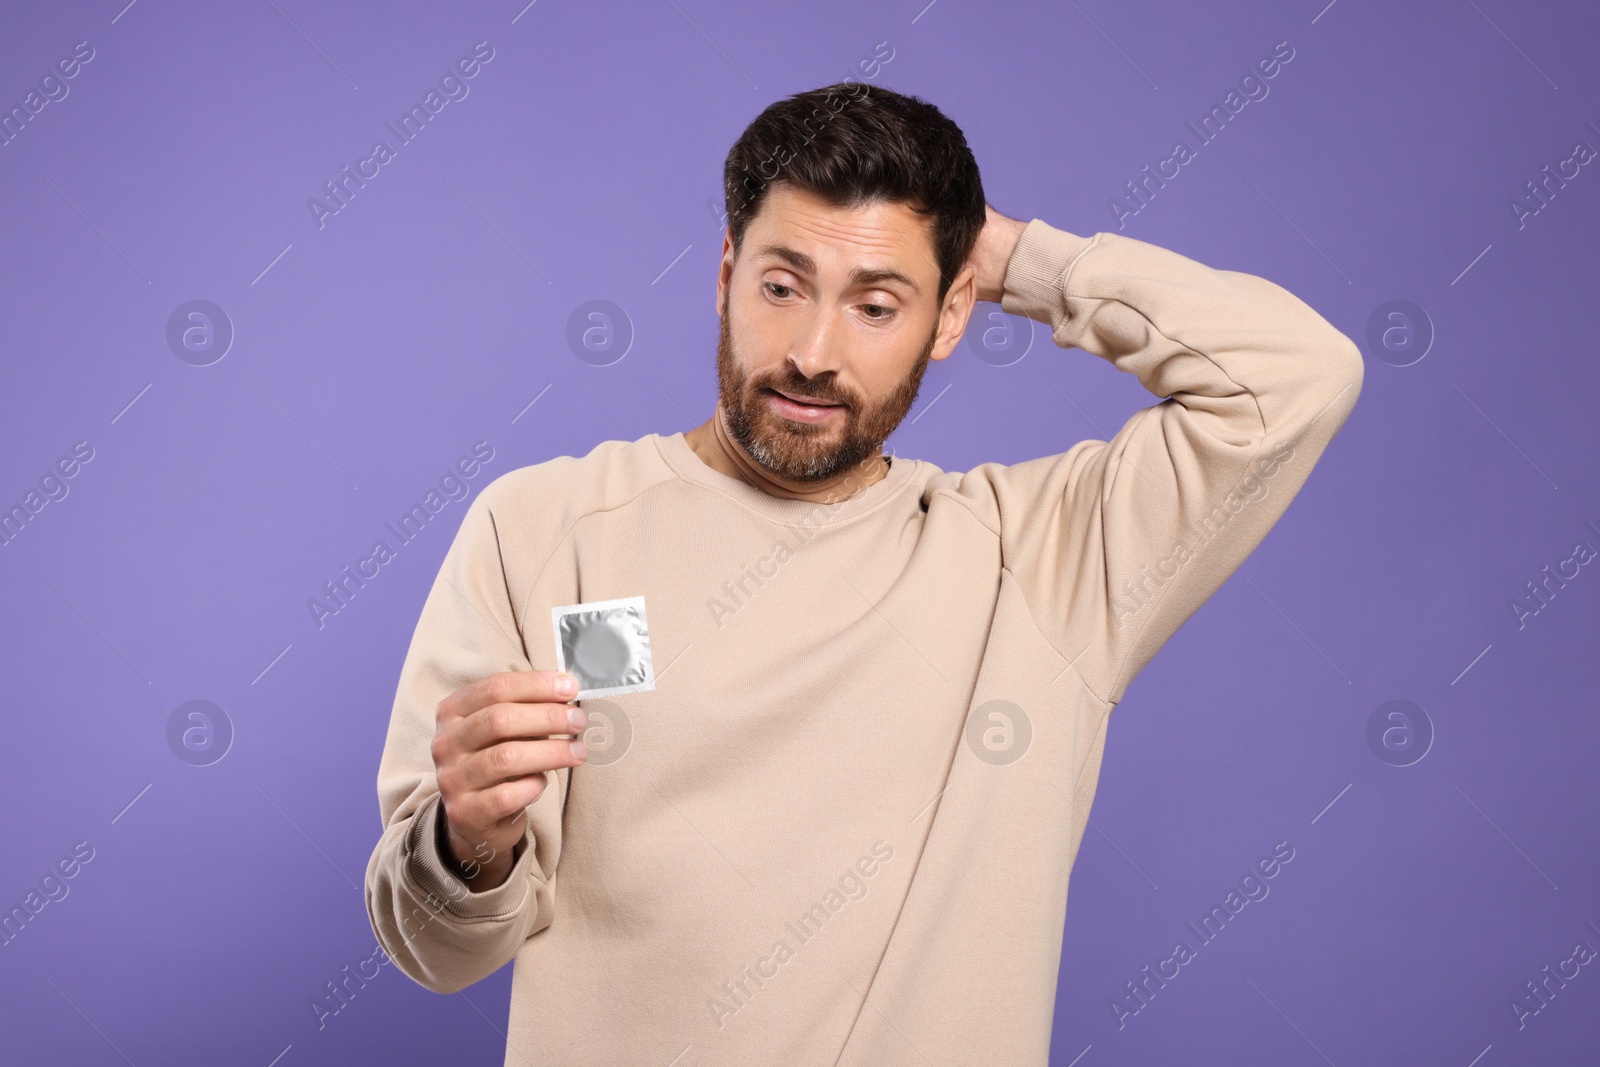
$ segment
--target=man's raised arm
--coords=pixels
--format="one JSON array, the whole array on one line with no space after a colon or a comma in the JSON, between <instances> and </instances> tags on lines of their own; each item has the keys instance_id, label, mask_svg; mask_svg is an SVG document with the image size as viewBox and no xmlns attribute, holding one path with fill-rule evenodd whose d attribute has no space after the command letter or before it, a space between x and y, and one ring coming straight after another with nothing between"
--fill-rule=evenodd
<instances>
[{"instance_id":1,"label":"man's raised arm","mask_svg":"<svg viewBox=\"0 0 1600 1067\"><path fill-rule=\"evenodd\" d=\"M1136 412L1109 441L1082 440L1065 452L1009 466L985 464L968 474L986 481L962 492L996 510L1004 565L1019 579L1035 620L1096 696L1112 704L1166 640L1230 576L1275 524L1349 414L1359 394L1364 368L1359 348L1299 298L1262 277L1210 267L1150 243L1107 232L1082 237L1033 218L1022 231L1005 270L1002 308L1049 325L1056 345L1083 349L1138 377L1161 402Z\"/></svg>"}]
</instances>

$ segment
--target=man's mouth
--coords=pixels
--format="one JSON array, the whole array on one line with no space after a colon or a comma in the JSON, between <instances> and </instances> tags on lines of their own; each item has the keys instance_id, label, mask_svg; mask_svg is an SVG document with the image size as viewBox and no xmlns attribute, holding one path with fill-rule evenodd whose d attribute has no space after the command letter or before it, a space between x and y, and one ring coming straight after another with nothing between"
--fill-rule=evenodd
<instances>
[{"instance_id":1,"label":"man's mouth","mask_svg":"<svg viewBox=\"0 0 1600 1067\"><path fill-rule=\"evenodd\" d=\"M795 396L776 389L767 388L762 391L766 394L768 408L778 416L793 422L817 425L828 423L843 417L837 413L846 409L844 405L823 402L802 396Z\"/></svg>"},{"instance_id":2,"label":"man's mouth","mask_svg":"<svg viewBox=\"0 0 1600 1067\"><path fill-rule=\"evenodd\" d=\"M840 407L844 405L833 402L828 402L798 394L791 394L781 390L770 389L770 391L787 398L800 406L823 408L830 407Z\"/></svg>"}]
</instances>

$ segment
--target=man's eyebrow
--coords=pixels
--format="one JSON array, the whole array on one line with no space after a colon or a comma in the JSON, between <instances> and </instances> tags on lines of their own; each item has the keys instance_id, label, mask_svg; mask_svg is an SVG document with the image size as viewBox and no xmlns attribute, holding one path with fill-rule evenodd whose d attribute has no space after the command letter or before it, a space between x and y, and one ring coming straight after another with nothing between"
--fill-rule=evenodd
<instances>
[{"instance_id":1,"label":"man's eyebrow","mask_svg":"<svg viewBox=\"0 0 1600 1067\"><path fill-rule=\"evenodd\" d=\"M921 288L902 272L889 268L868 269L856 268L850 273L849 282L855 286L866 286L888 281L896 282L908 288L913 294L921 295ZM780 245L764 245L755 250L758 257L772 257L782 260L799 272L814 275L817 269L814 259L803 252Z\"/></svg>"}]
</instances>

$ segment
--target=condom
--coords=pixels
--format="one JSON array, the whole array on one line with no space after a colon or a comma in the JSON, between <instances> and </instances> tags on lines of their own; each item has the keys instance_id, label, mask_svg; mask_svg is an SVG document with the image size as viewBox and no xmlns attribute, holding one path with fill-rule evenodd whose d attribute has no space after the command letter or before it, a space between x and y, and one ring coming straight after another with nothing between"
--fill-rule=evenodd
<instances>
[{"instance_id":1,"label":"condom","mask_svg":"<svg viewBox=\"0 0 1600 1067\"><path fill-rule=\"evenodd\" d=\"M574 699L654 690L655 684L644 598L637 596L556 607L552 609L558 669L574 676L580 685Z\"/></svg>"}]
</instances>

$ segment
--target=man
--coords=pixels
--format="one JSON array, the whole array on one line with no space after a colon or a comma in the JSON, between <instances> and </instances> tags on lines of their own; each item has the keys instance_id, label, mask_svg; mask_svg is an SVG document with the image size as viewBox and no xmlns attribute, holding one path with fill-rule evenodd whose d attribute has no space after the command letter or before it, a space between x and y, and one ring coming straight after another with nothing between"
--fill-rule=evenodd
<instances>
[{"instance_id":1,"label":"man","mask_svg":"<svg viewBox=\"0 0 1600 1067\"><path fill-rule=\"evenodd\" d=\"M1047 1061L1069 873L1089 815L1111 711L1135 675L1272 528L1354 405L1364 371L1357 347L1282 287L1110 232L1085 236L991 210L961 131L931 104L874 86L844 84L772 104L735 143L724 170L729 222L717 286L719 406L707 422L686 433L610 442L501 475L472 503L426 602L403 667L377 784L385 829L365 876L370 920L399 969L432 991L455 992L515 960L506 1064L1042 1065ZM881 450L914 401L927 364L951 356L979 299L1048 325L1055 343L1107 359L1165 400L1135 413L1110 441L1081 441L1059 455L953 473ZM646 602L655 688L578 704L556 668L551 607L638 596Z\"/></svg>"}]
</instances>

